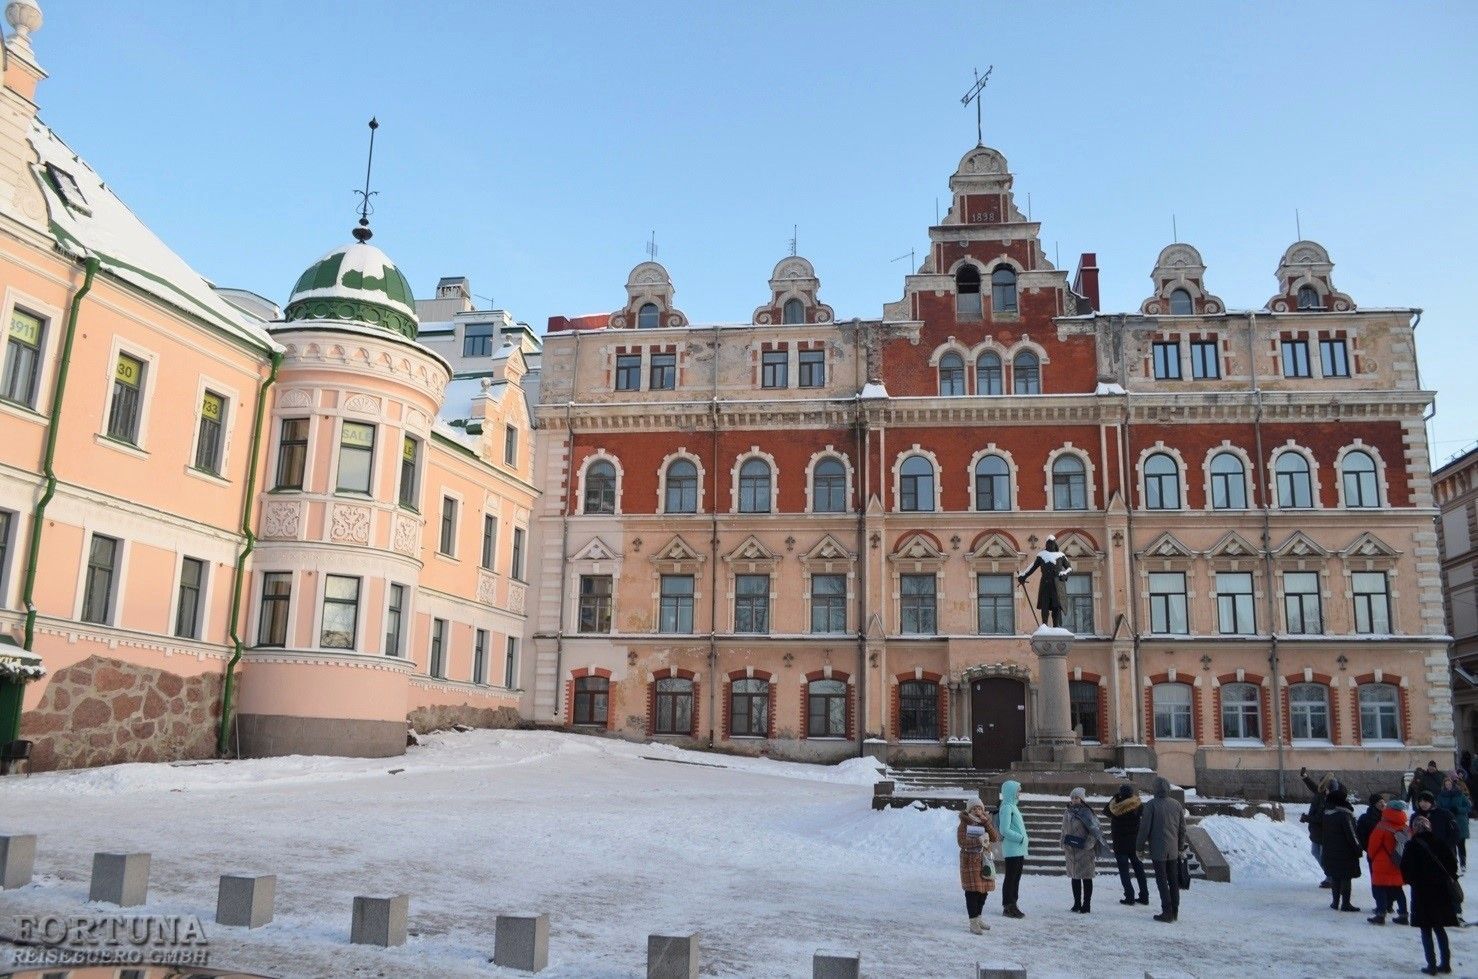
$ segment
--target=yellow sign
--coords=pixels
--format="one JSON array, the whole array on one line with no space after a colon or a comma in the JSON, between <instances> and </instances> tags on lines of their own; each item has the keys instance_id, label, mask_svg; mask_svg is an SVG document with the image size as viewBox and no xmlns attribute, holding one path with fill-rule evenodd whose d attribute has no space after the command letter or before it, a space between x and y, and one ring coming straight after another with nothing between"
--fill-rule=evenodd
<instances>
[{"instance_id":1,"label":"yellow sign","mask_svg":"<svg viewBox=\"0 0 1478 979\"><path fill-rule=\"evenodd\" d=\"M41 319L14 309L10 329L10 337L32 346L38 346L42 325Z\"/></svg>"},{"instance_id":2,"label":"yellow sign","mask_svg":"<svg viewBox=\"0 0 1478 979\"><path fill-rule=\"evenodd\" d=\"M346 422L343 426L341 438L341 445L372 448L374 443L374 426L357 423L350 423Z\"/></svg>"},{"instance_id":3,"label":"yellow sign","mask_svg":"<svg viewBox=\"0 0 1478 979\"><path fill-rule=\"evenodd\" d=\"M118 358L115 370L115 376L116 380L132 387L139 388L143 369L143 364L139 361L126 355L120 354Z\"/></svg>"},{"instance_id":4,"label":"yellow sign","mask_svg":"<svg viewBox=\"0 0 1478 979\"><path fill-rule=\"evenodd\" d=\"M404 439L403 456L404 460L414 462L416 457L417 442L413 439L408 437Z\"/></svg>"},{"instance_id":5,"label":"yellow sign","mask_svg":"<svg viewBox=\"0 0 1478 979\"><path fill-rule=\"evenodd\" d=\"M202 416L213 421L220 422L223 415L224 397L207 392L204 396L202 406Z\"/></svg>"}]
</instances>

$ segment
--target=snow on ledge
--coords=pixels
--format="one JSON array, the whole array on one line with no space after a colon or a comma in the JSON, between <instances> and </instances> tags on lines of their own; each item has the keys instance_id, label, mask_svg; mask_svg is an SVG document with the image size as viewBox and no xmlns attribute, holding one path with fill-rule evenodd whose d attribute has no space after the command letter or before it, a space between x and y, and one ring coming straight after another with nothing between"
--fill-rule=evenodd
<instances>
[{"instance_id":1,"label":"snow on ledge","mask_svg":"<svg viewBox=\"0 0 1478 979\"><path fill-rule=\"evenodd\" d=\"M1096 396L1119 395L1123 395L1127 394L1125 388L1119 384L1115 383L1107 383L1099 382L1094 392Z\"/></svg>"},{"instance_id":2,"label":"snow on ledge","mask_svg":"<svg viewBox=\"0 0 1478 979\"><path fill-rule=\"evenodd\" d=\"M1032 637L1041 637L1064 638L1072 639L1076 638L1076 634L1071 630L1058 627L1048 626L1044 624L1032 633Z\"/></svg>"}]
</instances>

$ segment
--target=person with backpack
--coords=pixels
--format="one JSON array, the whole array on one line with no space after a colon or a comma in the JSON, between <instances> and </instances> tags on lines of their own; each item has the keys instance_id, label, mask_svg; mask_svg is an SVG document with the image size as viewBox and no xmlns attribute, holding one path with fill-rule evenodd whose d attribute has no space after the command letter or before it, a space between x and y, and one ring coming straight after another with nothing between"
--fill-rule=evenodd
<instances>
[{"instance_id":1,"label":"person with backpack","mask_svg":"<svg viewBox=\"0 0 1478 979\"><path fill-rule=\"evenodd\" d=\"M1025 918L1017 905L1020 881L1029 844L1029 840L1024 821L1018 806L1020 783L1015 780L1006 780L1001 787L998 823L1002 839L1002 851L1005 873L1003 889L1003 915L1012 918Z\"/></svg>"},{"instance_id":2,"label":"person with backpack","mask_svg":"<svg viewBox=\"0 0 1478 979\"><path fill-rule=\"evenodd\" d=\"M1455 853L1434 837L1432 824L1426 816L1418 815L1413 821L1413 836L1404 848L1400 866L1403 877L1412 889L1411 925L1420 928L1426 967L1421 970L1426 975L1451 974L1451 955L1446 928L1459 926L1458 906L1461 889L1456 880L1458 866Z\"/></svg>"},{"instance_id":3,"label":"person with backpack","mask_svg":"<svg viewBox=\"0 0 1478 979\"><path fill-rule=\"evenodd\" d=\"M1112 844L1124 895L1120 903L1125 905L1148 904L1147 880L1144 866L1136 850L1138 831L1143 813L1141 801L1132 784L1126 782L1120 786L1104 809L1105 817L1110 821ZM1132 885L1130 873L1131 867L1138 886L1137 899Z\"/></svg>"},{"instance_id":4,"label":"person with backpack","mask_svg":"<svg viewBox=\"0 0 1478 979\"><path fill-rule=\"evenodd\" d=\"M1442 791L1437 795L1436 806L1451 815L1453 823L1453 840L1459 861L1460 872L1466 872L1466 844L1470 834L1469 817L1473 807L1464 781L1454 772L1444 781Z\"/></svg>"},{"instance_id":5,"label":"person with backpack","mask_svg":"<svg viewBox=\"0 0 1478 979\"><path fill-rule=\"evenodd\" d=\"M1405 925L1409 920L1404 888L1405 881L1400 869L1400 862L1410 837L1404 801L1397 801L1383 808L1378 826L1371 832L1367 849L1371 866L1372 888L1376 904L1374 915L1366 920L1373 925L1384 925L1387 913L1394 907L1397 913L1393 920L1394 924Z\"/></svg>"},{"instance_id":6,"label":"person with backpack","mask_svg":"<svg viewBox=\"0 0 1478 979\"><path fill-rule=\"evenodd\" d=\"M1337 787L1329 791L1327 798L1328 806L1324 813L1322 822L1323 838L1321 861L1325 874L1331 882L1332 898L1331 909L1357 913L1360 909L1351 903L1351 889L1353 879L1360 876L1360 859L1362 851L1356 829L1356 821L1344 787Z\"/></svg>"},{"instance_id":7,"label":"person with backpack","mask_svg":"<svg viewBox=\"0 0 1478 979\"><path fill-rule=\"evenodd\" d=\"M1070 795L1070 801L1063 818L1061 842L1064 848L1066 873L1070 879L1074 900L1072 912L1086 914L1091 913L1091 902L1098 855L1109 847L1094 812L1086 803L1086 791L1082 788L1074 788Z\"/></svg>"},{"instance_id":8,"label":"person with backpack","mask_svg":"<svg viewBox=\"0 0 1478 979\"><path fill-rule=\"evenodd\" d=\"M1314 796L1307 812L1300 817L1300 821L1308 825L1311 852L1315 860L1322 865L1323 831L1322 821L1327 802L1327 795L1330 789L1339 786L1339 782L1327 773L1317 782L1310 776L1306 767L1301 767L1300 772L1301 779ZM1332 884L1326 875L1319 886L1326 889Z\"/></svg>"},{"instance_id":9,"label":"person with backpack","mask_svg":"<svg viewBox=\"0 0 1478 979\"><path fill-rule=\"evenodd\" d=\"M986 899L996 886L994 867L991 849L1001 838L984 804L974 803L960 814L957 832L957 842L960 852L959 867L971 933L980 934L989 929L982 916Z\"/></svg>"}]
</instances>

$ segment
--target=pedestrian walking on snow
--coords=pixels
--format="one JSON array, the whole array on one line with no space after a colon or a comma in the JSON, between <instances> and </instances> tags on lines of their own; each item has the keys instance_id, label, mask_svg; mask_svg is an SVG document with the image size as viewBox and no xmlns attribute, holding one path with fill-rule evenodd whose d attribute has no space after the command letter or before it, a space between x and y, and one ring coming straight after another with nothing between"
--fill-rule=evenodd
<instances>
[{"instance_id":1,"label":"pedestrian walking on snow","mask_svg":"<svg viewBox=\"0 0 1478 979\"><path fill-rule=\"evenodd\" d=\"M1119 787L1114 796L1105 807L1104 812L1110 823L1113 849L1124 894L1121 905L1149 904L1145 868L1137 852L1138 829L1143 815L1142 803L1132 784L1126 783ZM1130 873L1131 867L1138 886L1137 899L1133 888Z\"/></svg>"},{"instance_id":2,"label":"pedestrian walking on snow","mask_svg":"<svg viewBox=\"0 0 1478 979\"><path fill-rule=\"evenodd\" d=\"M1086 802L1086 790L1080 787L1072 790L1069 803L1063 817L1061 842L1064 848L1066 871L1071 883L1074 901L1071 911L1086 914L1091 913L1091 902L1098 855L1107 850L1108 845L1096 816Z\"/></svg>"},{"instance_id":3,"label":"pedestrian walking on snow","mask_svg":"<svg viewBox=\"0 0 1478 979\"><path fill-rule=\"evenodd\" d=\"M1376 904L1374 915L1366 920L1375 925L1384 925L1387 912L1394 907L1397 913L1393 920L1395 924L1404 925L1408 923L1408 910L1403 886L1405 882L1400 869L1401 856L1410 839L1404 802L1398 801L1382 809L1380 824L1371 832L1367 849L1371 869L1372 889Z\"/></svg>"},{"instance_id":4,"label":"pedestrian walking on snow","mask_svg":"<svg viewBox=\"0 0 1478 979\"><path fill-rule=\"evenodd\" d=\"M1001 837L984 805L976 802L960 814L956 840L960 850L960 877L965 897L970 930L979 935L990 928L982 919L984 905L989 893L995 890L996 882L992 849Z\"/></svg>"},{"instance_id":5,"label":"pedestrian walking on snow","mask_svg":"<svg viewBox=\"0 0 1478 979\"><path fill-rule=\"evenodd\" d=\"M1002 839L1001 849L1005 866L1005 878L1003 886L1003 915L1012 918L1024 918L1017 905L1020 881L1029 844L1029 840L1024 821L1018 806L1020 783L1015 780L1007 780L1001 785L1000 804L998 812L998 826Z\"/></svg>"},{"instance_id":6,"label":"pedestrian walking on snow","mask_svg":"<svg viewBox=\"0 0 1478 979\"><path fill-rule=\"evenodd\" d=\"M1469 817L1473 807L1465 782L1454 772L1444 781L1442 790L1436 798L1436 806L1452 815L1454 840L1461 872L1466 870L1466 845L1470 834Z\"/></svg>"},{"instance_id":7,"label":"pedestrian walking on snow","mask_svg":"<svg viewBox=\"0 0 1478 979\"><path fill-rule=\"evenodd\" d=\"M1421 937L1426 964L1422 972L1428 976L1451 972L1451 956L1446 928L1459 926L1456 894L1460 892L1456 880L1458 868L1455 854L1434 837L1431 821L1420 814L1413 821L1413 836L1404 849L1400 867L1404 878L1412 890L1411 924L1421 929Z\"/></svg>"},{"instance_id":8,"label":"pedestrian walking on snow","mask_svg":"<svg viewBox=\"0 0 1478 979\"><path fill-rule=\"evenodd\" d=\"M1153 799L1145 805L1136 841L1137 848L1147 849L1152 862L1162 910L1153 919L1172 924L1178 919L1180 893L1178 871L1178 862L1188 849L1184 808L1181 803L1169 797L1170 784L1164 777L1157 777L1154 782Z\"/></svg>"},{"instance_id":9,"label":"pedestrian walking on snow","mask_svg":"<svg viewBox=\"0 0 1478 979\"><path fill-rule=\"evenodd\" d=\"M1356 829L1356 821L1345 788L1339 787L1330 791L1327 798L1328 805L1323 815L1323 844L1321 861L1325 874L1331 882L1332 897L1331 909L1348 912L1356 912L1360 909L1351 903L1352 879L1361 876L1360 866L1362 851Z\"/></svg>"}]
</instances>

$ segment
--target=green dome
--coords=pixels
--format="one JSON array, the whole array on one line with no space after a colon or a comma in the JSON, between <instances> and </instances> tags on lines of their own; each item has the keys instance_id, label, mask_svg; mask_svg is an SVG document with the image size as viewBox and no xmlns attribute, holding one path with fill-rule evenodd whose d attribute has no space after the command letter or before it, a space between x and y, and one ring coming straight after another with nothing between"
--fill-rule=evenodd
<instances>
[{"instance_id":1,"label":"green dome","mask_svg":"<svg viewBox=\"0 0 1478 979\"><path fill-rule=\"evenodd\" d=\"M408 281L381 250L364 242L356 242L330 252L311 265L297 281L285 310L285 320L334 320L356 322L397 332L412 340L417 338L418 326L413 297Z\"/></svg>"}]
</instances>

